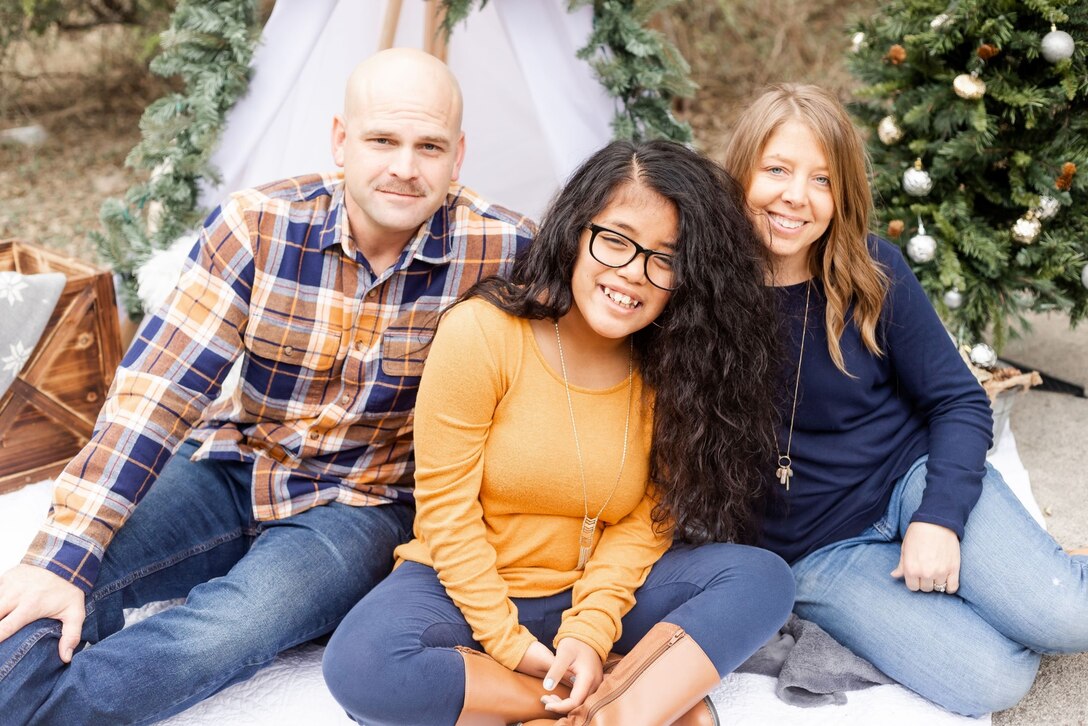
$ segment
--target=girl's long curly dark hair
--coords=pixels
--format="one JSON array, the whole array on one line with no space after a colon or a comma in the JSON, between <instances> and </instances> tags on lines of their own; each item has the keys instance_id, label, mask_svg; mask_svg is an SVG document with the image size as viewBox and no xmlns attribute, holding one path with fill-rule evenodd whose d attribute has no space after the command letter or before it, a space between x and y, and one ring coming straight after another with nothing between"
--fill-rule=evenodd
<instances>
[{"instance_id":1,"label":"girl's long curly dark hair","mask_svg":"<svg viewBox=\"0 0 1088 726\"><path fill-rule=\"evenodd\" d=\"M755 541L768 467L775 466L773 387L777 380L775 303L764 283L765 249L748 220L742 190L718 164L683 146L667 141L636 143L617 140L587 159L552 201L535 240L517 260L509 281L494 277L480 282L463 296L485 298L508 313L529 319L560 319L572 306L571 280L583 230L608 203L621 185L634 182L645 186L674 203L679 218L678 243L672 257L678 286L655 323L634 334L634 349L642 376L655 395L651 474L660 497L653 517L660 525L673 518L678 538L689 541Z\"/></svg>"}]
</instances>

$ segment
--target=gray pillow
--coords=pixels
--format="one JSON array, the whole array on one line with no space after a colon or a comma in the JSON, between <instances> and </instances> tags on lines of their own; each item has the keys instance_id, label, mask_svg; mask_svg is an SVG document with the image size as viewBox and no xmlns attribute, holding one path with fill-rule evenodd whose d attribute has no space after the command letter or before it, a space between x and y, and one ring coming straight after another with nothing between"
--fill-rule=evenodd
<instances>
[{"instance_id":1,"label":"gray pillow","mask_svg":"<svg viewBox=\"0 0 1088 726\"><path fill-rule=\"evenodd\" d=\"M0 398L5 394L17 375L21 372L34 350L51 316L66 283L66 277L60 273L51 273L27 275L9 271L0 271Z\"/></svg>"}]
</instances>

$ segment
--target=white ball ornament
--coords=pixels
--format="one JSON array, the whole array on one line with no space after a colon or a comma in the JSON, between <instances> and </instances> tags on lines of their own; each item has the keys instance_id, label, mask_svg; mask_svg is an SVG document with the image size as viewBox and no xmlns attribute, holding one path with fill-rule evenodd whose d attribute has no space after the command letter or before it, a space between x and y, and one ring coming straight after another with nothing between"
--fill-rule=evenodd
<instances>
[{"instance_id":1,"label":"white ball ornament","mask_svg":"<svg viewBox=\"0 0 1088 726\"><path fill-rule=\"evenodd\" d=\"M1061 206L1060 202L1056 199L1046 195L1040 197L1039 204L1035 211L1036 218L1043 220L1051 218L1059 211Z\"/></svg>"},{"instance_id":2,"label":"white ball ornament","mask_svg":"<svg viewBox=\"0 0 1088 726\"><path fill-rule=\"evenodd\" d=\"M888 115L882 119L878 125L877 132L880 141L886 145L891 145L899 141L902 137L903 133L894 116Z\"/></svg>"},{"instance_id":3,"label":"white ball ornament","mask_svg":"<svg viewBox=\"0 0 1088 726\"><path fill-rule=\"evenodd\" d=\"M924 196L929 193L933 185L931 176L922 167L921 159L915 161L913 168L908 169L903 175L902 184L904 191L913 196Z\"/></svg>"},{"instance_id":4,"label":"white ball ornament","mask_svg":"<svg viewBox=\"0 0 1088 726\"><path fill-rule=\"evenodd\" d=\"M1035 218L1034 212L1029 210L1025 215L1018 219L1012 228L1012 235L1015 240L1022 243L1027 244L1033 243L1040 233L1042 228L1041 222Z\"/></svg>"},{"instance_id":5,"label":"white ball ornament","mask_svg":"<svg viewBox=\"0 0 1088 726\"><path fill-rule=\"evenodd\" d=\"M913 262L920 264L928 263L933 260L935 256L937 245L936 240L931 236L927 234L923 225L919 223L918 233L909 239L907 246L907 254Z\"/></svg>"},{"instance_id":6,"label":"white ball ornament","mask_svg":"<svg viewBox=\"0 0 1088 726\"><path fill-rule=\"evenodd\" d=\"M971 348L969 356L972 363L977 366L988 369L993 368L997 362L997 357L996 353L992 347L984 343L978 343Z\"/></svg>"},{"instance_id":7,"label":"white ball ornament","mask_svg":"<svg viewBox=\"0 0 1088 726\"><path fill-rule=\"evenodd\" d=\"M969 100L976 100L980 99L985 95L986 89L986 85L984 81L975 74L961 74L955 77L953 81L953 89L956 94L962 98Z\"/></svg>"},{"instance_id":8,"label":"white ball ornament","mask_svg":"<svg viewBox=\"0 0 1088 726\"><path fill-rule=\"evenodd\" d=\"M852 37L850 51L857 54L861 49L865 41L866 37L865 32L856 32Z\"/></svg>"},{"instance_id":9,"label":"white ball ornament","mask_svg":"<svg viewBox=\"0 0 1088 726\"><path fill-rule=\"evenodd\" d=\"M952 288L944 293L943 300L944 304L950 309L954 310L960 308L963 303L963 295L958 289Z\"/></svg>"},{"instance_id":10,"label":"white ball ornament","mask_svg":"<svg viewBox=\"0 0 1088 726\"><path fill-rule=\"evenodd\" d=\"M947 24L951 18L947 13L941 13L933 18L930 22L930 27L935 30L940 28Z\"/></svg>"},{"instance_id":11,"label":"white ball ornament","mask_svg":"<svg viewBox=\"0 0 1088 726\"><path fill-rule=\"evenodd\" d=\"M1088 265L1084 265L1086 266L1082 269L1081 278L1082 283L1085 288L1088 288Z\"/></svg>"},{"instance_id":12,"label":"white ball ornament","mask_svg":"<svg viewBox=\"0 0 1088 726\"><path fill-rule=\"evenodd\" d=\"M1064 31L1060 31L1052 24L1051 31L1042 38L1041 45L1041 54L1049 63L1056 63L1069 58L1073 55L1075 44L1071 35Z\"/></svg>"}]
</instances>

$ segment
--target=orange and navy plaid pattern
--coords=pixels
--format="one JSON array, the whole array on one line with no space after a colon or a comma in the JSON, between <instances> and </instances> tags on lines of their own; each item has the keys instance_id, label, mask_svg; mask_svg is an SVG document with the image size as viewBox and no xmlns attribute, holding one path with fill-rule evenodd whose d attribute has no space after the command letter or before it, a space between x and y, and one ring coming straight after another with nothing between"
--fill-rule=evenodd
<instances>
[{"instance_id":1,"label":"orange and navy plaid pattern","mask_svg":"<svg viewBox=\"0 0 1088 726\"><path fill-rule=\"evenodd\" d=\"M452 184L444 206L418 232L392 267L376 276L355 247L348 227L342 175L311 175L236 193L209 217L171 298L146 324L124 358L90 442L58 477L50 515L23 561L42 566L90 592L105 549L185 436L203 442L194 457L252 462L253 511L257 520L282 519L330 501L366 506L411 498L413 410L420 376L439 313L476 281L493 274L507 274L517 252L529 242L535 229L529 220L482 200L467 188ZM240 379L231 396L216 400L233 363L241 358Z\"/></svg>"}]
</instances>

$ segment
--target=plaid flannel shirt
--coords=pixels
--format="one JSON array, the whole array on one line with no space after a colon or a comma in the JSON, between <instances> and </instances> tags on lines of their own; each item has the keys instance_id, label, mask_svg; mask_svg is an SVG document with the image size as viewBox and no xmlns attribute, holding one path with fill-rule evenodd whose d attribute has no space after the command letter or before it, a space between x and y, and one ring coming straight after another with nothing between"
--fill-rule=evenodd
<instances>
[{"instance_id":1,"label":"plaid flannel shirt","mask_svg":"<svg viewBox=\"0 0 1088 726\"><path fill-rule=\"evenodd\" d=\"M171 298L146 324L122 362L91 439L57 479L51 512L23 561L44 567L90 592L105 549L185 436L203 441L194 457L252 462L253 513L258 521L282 519L330 501L367 506L410 498L414 469L412 453L413 410L420 375L439 312L480 278L508 272L515 254L530 240L535 228L525 218L484 202L468 189L452 184L445 203L408 244L397 263L376 277L352 243L344 203L342 175L311 175L237 193L210 215ZM215 401L231 366L241 356L241 380L230 396Z\"/></svg>"}]
</instances>

